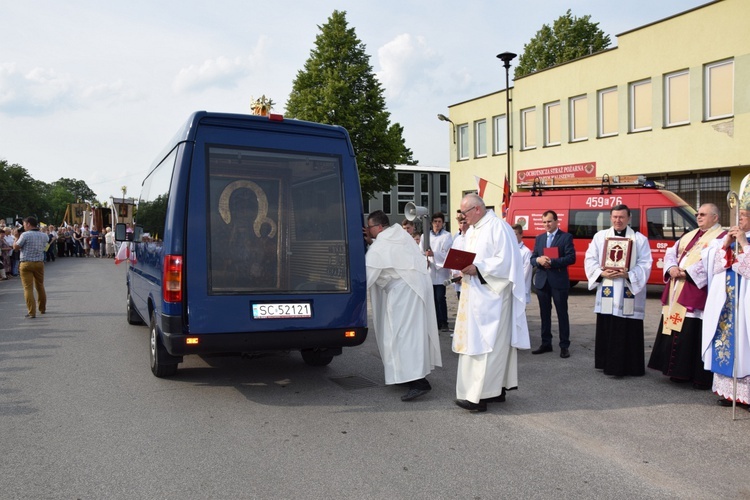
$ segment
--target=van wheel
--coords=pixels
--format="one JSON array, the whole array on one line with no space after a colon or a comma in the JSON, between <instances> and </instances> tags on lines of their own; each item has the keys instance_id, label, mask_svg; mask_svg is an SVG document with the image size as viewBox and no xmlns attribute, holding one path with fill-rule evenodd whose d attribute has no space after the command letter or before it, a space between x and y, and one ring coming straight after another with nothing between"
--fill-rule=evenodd
<instances>
[{"instance_id":1,"label":"van wheel","mask_svg":"<svg viewBox=\"0 0 750 500\"><path fill-rule=\"evenodd\" d=\"M127 296L127 322L132 325L140 325L145 324L135 308L133 302L130 292L128 287Z\"/></svg>"},{"instance_id":2,"label":"van wheel","mask_svg":"<svg viewBox=\"0 0 750 500\"><path fill-rule=\"evenodd\" d=\"M328 350L308 349L304 349L300 352L305 363L311 366L325 366L331 363L333 359L333 355L328 354Z\"/></svg>"},{"instance_id":3,"label":"van wheel","mask_svg":"<svg viewBox=\"0 0 750 500\"><path fill-rule=\"evenodd\" d=\"M157 377L161 378L175 375L178 366L177 362L167 362L171 357L162 344L158 334L155 312L152 312L150 318L150 364L152 373Z\"/></svg>"}]
</instances>

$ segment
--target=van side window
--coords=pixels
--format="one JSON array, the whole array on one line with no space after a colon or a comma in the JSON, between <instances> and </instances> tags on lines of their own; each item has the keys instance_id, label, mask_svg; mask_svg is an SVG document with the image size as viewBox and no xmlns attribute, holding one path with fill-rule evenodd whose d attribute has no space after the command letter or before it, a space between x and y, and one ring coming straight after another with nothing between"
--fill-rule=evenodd
<instances>
[{"instance_id":1,"label":"van side window","mask_svg":"<svg viewBox=\"0 0 750 500\"><path fill-rule=\"evenodd\" d=\"M684 234L696 228L695 216L685 207L661 207L647 209L648 239L655 239L675 241Z\"/></svg>"},{"instance_id":2,"label":"van side window","mask_svg":"<svg viewBox=\"0 0 750 500\"><path fill-rule=\"evenodd\" d=\"M348 254L341 160L338 156L280 151L257 150L235 147L207 146L209 203L209 286L211 294L267 292L281 293L299 291L347 291L349 284Z\"/></svg>"},{"instance_id":3,"label":"van side window","mask_svg":"<svg viewBox=\"0 0 750 500\"><path fill-rule=\"evenodd\" d=\"M148 175L144 182L135 217L136 223L143 228L142 241L163 241L165 223L171 180L176 159L177 147Z\"/></svg>"},{"instance_id":4,"label":"van side window","mask_svg":"<svg viewBox=\"0 0 750 500\"><path fill-rule=\"evenodd\" d=\"M611 223L609 210L606 209L602 210L570 210L570 217L568 223L568 232L572 234L574 238L591 239L599 231L611 227ZM631 209L631 217L630 226L635 231L640 231L640 210L636 209Z\"/></svg>"}]
</instances>

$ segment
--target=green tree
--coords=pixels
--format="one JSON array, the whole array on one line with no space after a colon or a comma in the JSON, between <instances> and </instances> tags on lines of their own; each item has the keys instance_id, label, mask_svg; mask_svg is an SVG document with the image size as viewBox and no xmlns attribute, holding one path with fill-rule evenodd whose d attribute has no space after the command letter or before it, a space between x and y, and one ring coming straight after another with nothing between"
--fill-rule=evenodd
<instances>
[{"instance_id":1,"label":"green tree","mask_svg":"<svg viewBox=\"0 0 750 500\"><path fill-rule=\"evenodd\" d=\"M572 16L570 9L564 15L558 18L551 27L545 23L528 44L524 44L524 49L514 73L514 78L519 78L533 72L541 70L587 55L604 50L611 44L610 37L600 30L597 23L590 22L591 16L587 15L579 18Z\"/></svg>"},{"instance_id":2,"label":"green tree","mask_svg":"<svg viewBox=\"0 0 750 500\"><path fill-rule=\"evenodd\" d=\"M48 184L48 190L46 198L49 202L49 220L54 224L60 224L63 220L68 204L76 203L76 195L71 192L64 186L56 183Z\"/></svg>"},{"instance_id":3,"label":"green tree","mask_svg":"<svg viewBox=\"0 0 750 500\"><path fill-rule=\"evenodd\" d=\"M81 202L96 203L96 195L88 186L85 181L65 178L61 178L51 184L54 186L59 186L64 188L74 195L74 202L80 200Z\"/></svg>"},{"instance_id":4,"label":"green tree","mask_svg":"<svg viewBox=\"0 0 750 500\"><path fill-rule=\"evenodd\" d=\"M390 113L386 110L382 87L374 74L363 44L357 37L354 29L348 27L345 11L334 11L325 25L319 26L320 34L316 37L315 46L304 66L297 74L292 91L286 104L286 114L293 118L343 126L349 132L356 156L363 195L365 199L373 197L376 192L389 191L395 181L394 168L396 164L416 164L412 157L412 151L406 147L403 137L403 127L397 123L390 124Z\"/></svg>"},{"instance_id":5,"label":"green tree","mask_svg":"<svg viewBox=\"0 0 750 500\"><path fill-rule=\"evenodd\" d=\"M6 160L0 160L0 217L4 218L9 217L34 215L41 218L40 210L43 191L40 191L39 181L33 179L25 168L17 164L10 165Z\"/></svg>"}]
</instances>

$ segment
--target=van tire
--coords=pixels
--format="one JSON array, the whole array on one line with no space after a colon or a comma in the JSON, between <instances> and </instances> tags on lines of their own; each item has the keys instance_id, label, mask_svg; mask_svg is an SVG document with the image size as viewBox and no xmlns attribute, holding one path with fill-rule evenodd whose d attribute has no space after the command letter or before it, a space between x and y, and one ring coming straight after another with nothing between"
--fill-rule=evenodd
<instances>
[{"instance_id":1,"label":"van tire","mask_svg":"<svg viewBox=\"0 0 750 500\"><path fill-rule=\"evenodd\" d=\"M326 366L332 362L334 355L328 354L328 350L310 349L304 349L300 351L304 362L310 366Z\"/></svg>"},{"instance_id":2,"label":"van tire","mask_svg":"<svg viewBox=\"0 0 750 500\"><path fill-rule=\"evenodd\" d=\"M576 286L579 282L580 281L570 281L569 284L569 288L572 288Z\"/></svg>"},{"instance_id":3,"label":"van tire","mask_svg":"<svg viewBox=\"0 0 750 500\"><path fill-rule=\"evenodd\" d=\"M131 325L141 325L145 323L138 313L134 306L130 291L128 286L127 295L127 322Z\"/></svg>"},{"instance_id":4,"label":"van tire","mask_svg":"<svg viewBox=\"0 0 750 500\"><path fill-rule=\"evenodd\" d=\"M177 371L178 366L177 362L166 362L171 357L163 346L160 339L157 328L156 315L152 310L150 318L150 343L149 350L151 371L155 376L160 378L173 376Z\"/></svg>"}]
</instances>

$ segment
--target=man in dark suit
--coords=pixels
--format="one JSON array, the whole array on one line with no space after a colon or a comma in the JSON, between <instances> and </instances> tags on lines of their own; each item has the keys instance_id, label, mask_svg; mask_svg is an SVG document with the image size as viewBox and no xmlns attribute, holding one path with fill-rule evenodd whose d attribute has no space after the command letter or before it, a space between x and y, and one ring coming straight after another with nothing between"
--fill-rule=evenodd
<instances>
[{"instance_id":1,"label":"man in dark suit","mask_svg":"<svg viewBox=\"0 0 750 500\"><path fill-rule=\"evenodd\" d=\"M560 350L560 357L569 358L570 330L568 312L568 297L570 285L568 267L574 263L576 258L572 235L563 231L558 228L558 218L556 212L548 210L543 213L542 220L545 226L546 232L536 237L534 248L530 258L531 264L536 270L534 281L540 308L542 345L531 354L539 354L552 351L551 314L552 302L554 302L559 324Z\"/></svg>"}]
</instances>

